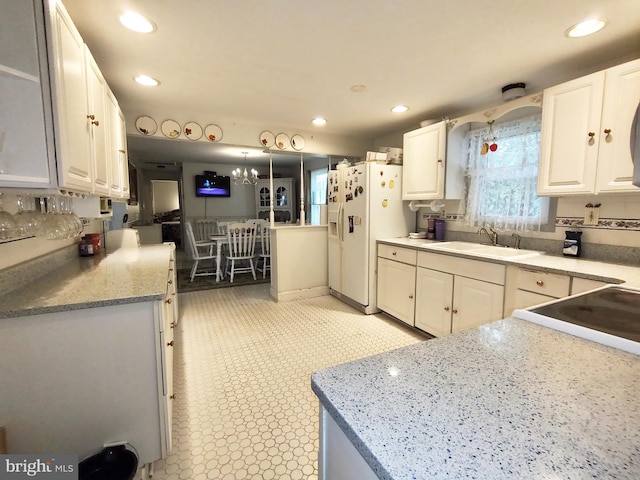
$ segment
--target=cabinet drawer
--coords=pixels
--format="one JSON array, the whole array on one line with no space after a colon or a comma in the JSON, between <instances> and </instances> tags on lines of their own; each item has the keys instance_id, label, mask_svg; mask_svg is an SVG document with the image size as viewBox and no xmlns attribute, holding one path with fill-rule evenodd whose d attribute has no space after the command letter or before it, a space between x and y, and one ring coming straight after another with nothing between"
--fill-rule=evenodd
<instances>
[{"instance_id":1,"label":"cabinet drawer","mask_svg":"<svg viewBox=\"0 0 640 480\"><path fill-rule=\"evenodd\" d=\"M551 301L557 298L547 295L545 295L524 290L516 290L514 301L513 309L522 309L530 307ZM505 312L505 315L511 315L512 312Z\"/></svg>"},{"instance_id":2,"label":"cabinet drawer","mask_svg":"<svg viewBox=\"0 0 640 480\"><path fill-rule=\"evenodd\" d=\"M591 290L597 288L604 286L606 283L599 281L593 280L577 277L573 277L571 291L571 295L573 295Z\"/></svg>"},{"instance_id":3,"label":"cabinet drawer","mask_svg":"<svg viewBox=\"0 0 640 480\"><path fill-rule=\"evenodd\" d=\"M418 266L431 269L497 284L504 285L505 281L505 273L506 269L504 265L483 261L479 261L450 255L426 252L421 251L418 255Z\"/></svg>"},{"instance_id":4,"label":"cabinet drawer","mask_svg":"<svg viewBox=\"0 0 640 480\"><path fill-rule=\"evenodd\" d=\"M562 275L545 272L539 272L530 270L520 269L518 273L517 282L517 289L524 290L556 298L561 298L569 295L570 281L570 277L566 275Z\"/></svg>"},{"instance_id":5,"label":"cabinet drawer","mask_svg":"<svg viewBox=\"0 0 640 480\"><path fill-rule=\"evenodd\" d=\"M401 248L394 246L382 244L378 244L378 256L384 258L412 265L416 265L417 251L412 249L405 248Z\"/></svg>"}]
</instances>

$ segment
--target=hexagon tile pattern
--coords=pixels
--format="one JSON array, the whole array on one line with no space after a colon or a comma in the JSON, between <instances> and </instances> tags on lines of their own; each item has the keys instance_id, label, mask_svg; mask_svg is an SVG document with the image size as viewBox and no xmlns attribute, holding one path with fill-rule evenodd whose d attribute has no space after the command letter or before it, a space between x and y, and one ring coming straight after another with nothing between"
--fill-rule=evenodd
<instances>
[{"instance_id":1,"label":"hexagon tile pattern","mask_svg":"<svg viewBox=\"0 0 640 480\"><path fill-rule=\"evenodd\" d=\"M278 303L269 296L269 284L255 285L180 294L180 320L175 332L174 381L173 449L166 459L155 462L153 480L178 480L295 479L318 480L318 401L309 384L312 372L329 366L416 343L425 337L381 315L365 315L330 296Z\"/></svg>"}]
</instances>

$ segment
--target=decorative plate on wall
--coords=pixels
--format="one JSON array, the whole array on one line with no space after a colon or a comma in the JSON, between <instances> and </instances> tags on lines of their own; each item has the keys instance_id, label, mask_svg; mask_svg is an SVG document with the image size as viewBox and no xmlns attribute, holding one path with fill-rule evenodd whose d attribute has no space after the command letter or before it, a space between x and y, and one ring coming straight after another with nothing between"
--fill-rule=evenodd
<instances>
[{"instance_id":1,"label":"decorative plate on wall","mask_svg":"<svg viewBox=\"0 0 640 480\"><path fill-rule=\"evenodd\" d=\"M141 133L145 135L154 135L157 130L157 125L156 121L152 118L148 116L139 116L135 123L136 129Z\"/></svg>"},{"instance_id":2,"label":"decorative plate on wall","mask_svg":"<svg viewBox=\"0 0 640 480\"><path fill-rule=\"evenodd\" d=\"M202 128L198 123L192 122L188 122L184 127L183 132L185 136L191 140L197 140L202 137L202 132L203 134Z\"/></svg>"},{"instance_id":3,"label":"decorative plate on wall","mask_svg":"<svg viewBox=\"0 0 640 480\"><path fill-rule=\"evenodd\" d=\"M268 131L263 131L260 135L260 142L264 147L268 147L268 148L274 145L275 141L275 137L272 132Z\"/></svg>"},{"instance_id":4,"label":"decorative plate on wall","mask_svg":"<svg viewBox=\"0 0 640 480\"><path fill-rule=\"evenodd\" d=\"M162 123L161 130L164 135L169 138L176 138L180 136L181 130L179 123L173 120L166 120Z\"/></svg>"},{"instance_id":5,"label":"decorative plate on wall","mask_svg":"<svg viewBox=\"0 0 640 480\"><path fill-rule=\"evenodd\" d=\"M214 124L209 124L205 129L205 136L207 140L214 142L219 142L222 138L223 134L222 129L218 126Z\"/></svg>"},{"instance_id":6,"label":"decorative plate on wall","mask_svg":"<svg viewBox=\"0 0 640 480\"><path fill-rule=\"evenodd\" d=\"M303 149L305 145L305 140L301 135L297 134L291 138L291 144L294 150L295 150L299 151Z\"/></svg>"},{"instance_id":7,"label":"decorative plate on wall","mask_svg":"<svg viewBox=\"0 0 640 480\"><path fill-rule=\"evenodd\" d=\"M276 141L276 146L280 149L286 149L290 146L290 142L289 138L286 134L282 133L281 133L276 136L275 143Z\"/></svg>"}]
</instances>

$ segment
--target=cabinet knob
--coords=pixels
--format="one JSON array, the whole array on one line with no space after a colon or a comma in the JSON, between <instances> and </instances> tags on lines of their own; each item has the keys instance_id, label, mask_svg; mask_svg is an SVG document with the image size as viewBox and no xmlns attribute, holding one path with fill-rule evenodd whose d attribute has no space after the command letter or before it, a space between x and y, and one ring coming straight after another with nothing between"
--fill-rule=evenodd
<instances>
[{"instance_id":1,"label":"cabinet knob","mask_svg":"<svg viewBox=\"0 0 640 480\"><path fill-rule=\"evenodd\" d=\"M175 394L173 394L169 396L170 397L168 398L172 400L176 398Z\"/></svg>"},{"instance_id":2,"label":"cabinet knob","mask_svg":"<svg viewBox=\"0 0 640 480\"><path fill-rule=\"evenodd\" d=\"M169 279L167 283L170 285L173 283L173 280L170 279L170 281Z\"/></svg>"},{"instance_id":3,"label":"cabinet knob","mask_svg":"<svg viewBox=\"0 0 640 480\"><path fill-rule=\"evenodd\" d=\"M589 145L593 145L595 142L595 132L588 132L589 139L588 142Z\"/></svg>"},{"instance_id":4,"label":"cabinet knob","mask_svg":"<svg viewBox=\"0 0 640 480\"><path fill-rule=\"evenodd\" d=\"M612 140L611 129L604 129L604 133L606 134L605 141L610 142Z\"/></svg>"},{"instance_id":5,"label":"cabinet knob","mask_svg":"<svg viewBox=\"0 0 640 480\"><path fill-rule=\"evenodd\" d=\"M175 328L175 322L171 322L170 324L170 328L173 328L171 329Z\"/></svg>"},{"instance_id":6,"label":"cabinet knob","mask_svg":"<svg viewBox=\"0 0 640 480\"><path fill-rule=\"evenodd\" d=\"M442 164L443 162L443 160L442 159L438 159L437 162L437 163Z\"/></svg>"},{"instance_id":7,"label":"cabinet knob","mask_svg":"<svg viewBox=\"0 0 640 480\"><path fill-rule=\"evenodd\" d=\"M457 314L458 312L458 310L454 308L452 311L452 313Z\"/></svg>"},{"instance_id":8,"label":"cabinet knob","mask_svg":"<svg viewBox=\"0 0 640 480\"><path fill-rule=\"evenodd\" d=\"M445 311L449 311L451 309L447 306L445 306L444 309Z\"/></svg>"},{"instance_id":9,"label":"cabinet knob","mask_svg":"<svg viewBox=\"0 0 640 480\"><path fill-rule=\"evenodd\" d=\"M170 298L165 300L166 302L166 303L170 304L172 303L172 299Z\"/></svg>"},{"instance_id":10,"label":"cabinet knob","mask_svg":"<svg viewBox=\"0 0 640 480\"><path fill-rule=\"evenodd\" d=\"M413 299L414 297L413 293L412 295L411 293L409 296L409 299Z\"/></svg>"},{"instance_id":11,"label":"cabinet knob","mask_svg":"<svg viewBox=\"0 0 640 480\"><path fill-rule=\"evenodd\" d=\"M169 342L168 341L167 346L169 346L173 347L174 345L174 340L173 340Z\"/></svg>"},{"instance_id":12,"label":"cabinet knob","mask_svg":"<svg viewBox=\"0 0 640 480\"><path fill-rule=\"evenodd\" d=\"M537 280L536 282L536 286L537 285L541 287L545 284L544 283L542 280Z\"/></svg>"},{"instance_id":13,"label":"cabinet knob","mask_svg":"<svg viewBox=\"0 0 640 480\"><path fill-rule=\"evenodd\" d=\"M93 120L95 120L95 115L87 115L87 118Z\"/></svg>"},{"instance_id":14,"label":"cabinet knob","mask_svg":"<svg viewBox=\"0 0 640 480\"><path fill-rule=\"evenodd\" d=\"M393 256L396 256L397 254L396 250L395 252L394 250L392 253Z\"/></svg>"}]
</instances>

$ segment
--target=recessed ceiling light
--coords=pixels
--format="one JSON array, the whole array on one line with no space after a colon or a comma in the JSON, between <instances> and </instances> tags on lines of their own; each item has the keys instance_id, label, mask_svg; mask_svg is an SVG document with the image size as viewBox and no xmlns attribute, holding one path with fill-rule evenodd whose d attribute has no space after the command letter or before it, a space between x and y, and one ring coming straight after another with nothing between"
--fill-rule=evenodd
<instances>
[{"instance_id":1,"label":"recessed ceiling light","mask_svg":"<svg viewBox=\"0 0 640 480\"><path fill-rule=\"evenodd\" d=\"M325 119L321 117L317 117L312 120L312 123L317 126L322 126L326 124L327 123Z\"/></svg>"},{"instance_id":2,"label":"recessed ceiling light","mask_svg":"<svg viewBox=\"0 0 640 480\"><path fill-rule=\"evenodd\" d=\"M155 79L149 76L145 75L139 75L135 77L135 81L140 84L146 86L155 86L159 85L159 82Z\"/></svg>"},{"instance_id":3,"label":"recessed ceiling light","mask_svg":"<svg viewBox=\"0 0 640 480\"><path fill-rule=\"evenodd\" d=\"M397 113L401 113L405 112L409 110L409 107L408 107L404 105L395 105L391 110L392 112Z\"/></svg>"},{"instance_id":4,"label":"recessed ceiling light","mask_svg":"<svg viewBox=\"0 0 640 480\"><path fill-rule=\"evenodd\" d=\"M360 85L354 85L350 87L350 90L354 93L361 93L365 91L366 87L367 86L363 85L359 84Z\"/></svg>"},{"instance_id":5,"label":"recessed ceiling light","mask_svg":"<svg viewBox=\"0 0 640 480\"><path fill-rule=\"evenodd\" d=\"M156 28L155 24L143 16L135 12L127 11L119 17L120 23L127 28L133 31L141 33L149 33L154 32Z\"/></svg>"},{"instance_id":6,"label":"recessed ceiling light","mask_svg":"<svg viewBox=\"0 0 640 480\"><path fill-rule=\"evenodd\" d=\"M579 23L571 27L565 32L566 36L573 38L586 36L595 33L605 27L607 22L603 19L591 19Z\"/></svg>"}]
</instances>

